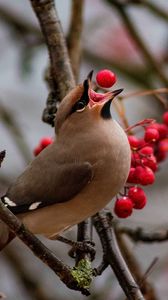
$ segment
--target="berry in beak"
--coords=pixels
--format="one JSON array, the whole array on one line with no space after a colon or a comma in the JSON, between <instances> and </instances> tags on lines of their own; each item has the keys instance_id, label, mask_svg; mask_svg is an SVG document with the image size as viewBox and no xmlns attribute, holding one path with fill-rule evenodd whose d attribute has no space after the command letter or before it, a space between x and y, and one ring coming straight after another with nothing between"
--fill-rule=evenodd
<instances>
[{"instance_id":1,"label":"berry in beak","mask_svg":"<svg viewBox=\"0 0 168 300\"><path fill-rule=\"evenodd\" d=\"M104 93L98 93L96 92L91 88L92 82L91 82L93 74L93 69L88 75L86 80L85 80L83 84L84 88L84 92L81 98L86 100L85 103L86 101L88 105L90 109L91 108L96 105L102 105L109 101L110 99L110 104L112 100L123 91L123 89L119 89L117 90L111 91Z\"/></svg>"},{"instance_id":2,"label":"berry in beak","mask_svg":"<svg viewBox=\"0 0 168 300\"><path fill-rule=\"evenodd\" d=\"M98 93L93 90L90 87L89 89L89 104L90 108L94 106L94 105L98 105L101 104L101 105L109 101L109 100L113 101L112 100L123 91L123 89L120 89L112 91L107 92L103 94L104 93Z\"/></svg>"}]
</instances>

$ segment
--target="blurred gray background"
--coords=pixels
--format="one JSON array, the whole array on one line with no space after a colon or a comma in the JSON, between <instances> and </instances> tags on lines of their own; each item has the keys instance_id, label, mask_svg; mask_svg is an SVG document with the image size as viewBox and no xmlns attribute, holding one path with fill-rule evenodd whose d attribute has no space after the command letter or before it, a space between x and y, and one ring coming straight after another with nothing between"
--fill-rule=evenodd
<instances>
[{"instance_id":1,"label":"blurred gray background","mask_svg":"<svg viewBox=\"0 0 168 300\"><path fill-rule=\"evenodd\" d=\"M33 157L33 150L43 136L53 136L54 130L40 120L47 96L47 89L43 76L48 63L48 56L45 45L41 44L34 46L32 40L25 41L23 36L17 35L10 24L2 19L0 14L0 114L1 118L0 127L1 150L6 149L7 155L0 171L0 179L1 193L18 176ZM145 84L128 75L124 69L132 69L138 74L144 68L144 62L137 48L127 34L124 28L123 24L115 10L104 1L96 0L86 0L84 11L84 25L82 39L83 56L80 73L80 80L83 80L90 70L94 69L95 73L102 68L109 68L115 71L119 79L115 88L123 87L125 93L146 89ZM38 299L34 296L29 294L22 280L18 270L10 257L10 248L15 248L15 262L17 256L22 268L34 280L46 299L84 299L79 293L68 290L57 278L54 273L33 256L27 248L19 240L12 242L8 252L0 254L0 291L6 294L8 300L23 299ZM145 189L148 195L148 205L141 211L136 211L128 220L121 220L121 223L132 227L141 226L148 229L163 228L168 228L168 195L167 174L168 163L166 160L160 167L155 184L150 188ZM152 14L147 9L135 5L129 7L129 12L142 37L155 57L159 59L166 55L168 47L168 23ZM160 258L149 279L155 284L158 300L168 300L168 242L159 244L145 245L141 243L134 245L130 243L131 248L141 264L144 272L156 256ZM155 118L160 121L163 108L157 100L151 97L134 97L125 101L127 115L130 125L144 118ZM100 278L95 279L92 285L93 295L89 298L100 299L124 299L124 296L111 270L107 269ZM0 7L17 16L38 30L38 24L29 2L25 0L0 0ZM70 0L55 1L65 34L67 33L70 16L71 1ZM68 247L57 242L43 240L59 257L71 264L74 262L67 255ZM9 120L4 121L4 109L9 111L24 138L19 138ZM168 2L164 0L151 0L156 4L168 12ZM97 241L98 254L95 264L100 260L101 250ZM155 87L165 87L161 83L154 78ZM75 228L73 232L66 234L75 239ZM142 73L143 82L148 81L146 75ZM117 118L113 107L112 114ZM165 64L165 73L168 71Z\"/></svg>"}]
</instances>

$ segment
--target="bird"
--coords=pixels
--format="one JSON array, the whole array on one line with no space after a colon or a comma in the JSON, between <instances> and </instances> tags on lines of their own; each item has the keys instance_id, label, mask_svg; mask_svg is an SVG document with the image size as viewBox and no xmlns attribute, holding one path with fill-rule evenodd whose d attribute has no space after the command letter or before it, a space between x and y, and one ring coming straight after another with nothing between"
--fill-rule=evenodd
<instances>
[{"instance_id":1,"label":"bird","mask_svg":"<svg viewBox=\"0 0 168 300\"><path fill-rule=\"evenodd\" d=\"M84 81L73 88L63 99L60 103L55 118L55 138L52 144L45 148L26 168L23 172L8 189L6 193L1 199L5 206L9 208L23 223L34 234L39 234L51 239L59 235L73 226L92 216L105 207L120 190L124 185L128 176L130 167L131 153L126 133L123 129L113 117L111 113L111 103L114 98L121 93L123 89L119 89L102 93L96 93L92 88L92 72L91 72ZM13 237L6 224L0 221L0 248L2 249Z\"/></svg>"}]
</instances>

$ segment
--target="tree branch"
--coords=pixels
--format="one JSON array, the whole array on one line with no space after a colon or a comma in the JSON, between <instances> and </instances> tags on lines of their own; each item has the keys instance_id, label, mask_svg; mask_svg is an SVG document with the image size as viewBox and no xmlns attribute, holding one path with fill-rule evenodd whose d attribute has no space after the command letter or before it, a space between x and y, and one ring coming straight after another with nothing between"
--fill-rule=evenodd
<instances>
[{"instance_id":1,"label":"tree branch","mask_svg":"<svg viewBox=\"0 0 168 300\"><path fill-rule=\"evenodd\" d=\"M104 210L100 212L93 216L93 222L102 244L104 256L114 272L118 280L128 299L129 300L144 300L144 298L139 288L131 274L122 256L117 243L114 231L109 225L107 212Z\"/></svg>"},{"instance_id":2,"label":"tree branch","mask_svg":"<svg viewBox=\"0 0 168 300\"><path fill-rule=\"evenodd\" d=\"M168 22L168 12L167 14L166 10L161 9L161 8L151 1L149 0L127 0L123 3L126 4L133 4L142 5L146 8L151 12L157 16L161 18L167 22Z\"/></svg>"},{"instance_id":3,"label":"tree branch","mask_svg":"<svg viewBox=\"0 0 168 300\"><path fill-rule=\"evenodd\" d=\"M90 226L89 221L89 219L86 220L78 224L77 241L80 242L85 242L90 241L89 226ZM81 250L77 250L76 255L76 265L78 265L78 262L82 259L83 259L91 261L91 257L90 253L84 252L79 251Z\"/></svg>"},{"instance_id":4,"label":"tree branch","mask_svg":"<svg viewBox=\"0 0 168 300\"><path fill-rule=\"evenodd\" d=\"M44 36L45 40L47 46L50 59L50 63L51 73L54 84L54 89L56 96L57 101L61 101L66 94L75 86L75 83L69 59L60 21L58 17L54 2L54 0L30 0L35 13L39 21L42 32Z\"/></svg>"},{"instance_id":5,"label":"tree branch","mask_svg":"<svg viewBox=\"0 0 168 300\"><path fill-rule=\"evenodd\" d=\"M138 228L134 229L125 227L126 228L119 228L119 231L120 233L128 235L133 241L137 242L141 241L146 243L163 242L168 240L168 230L164 229L158 230L153 231L155 232L145 232L144 229L140 228Z\"/></svg>"},{"instance_id":6,"label":"tree branch","mask_svg":"<svg viewBox=\"0 0 168 300\"><path fill-rule=\"evenodd\" d=\"M125 260L128 265L131 272L137 283L138 283L145 298L145 299L152 300L157 300L154 289L150 282L146 278L148 274L147 273L145 277L138 262L133 252L130 248L128 244L125 240L123 236L118 230L118 228L116 228L116 232L117 240L123 256Z\"/></svg>"},{"instance_id":7,"label":"tree branch","mask_svg":"<svg viewBox=\"0 0 168 300\"><path fill-rule=\"evenodd\" d=\"M44 122L48 123L49 125L54 126L54 120L57 109L57 102L60 102L69 91L75 86L75 82L71 67L67 49L60 21L55 7L54 0L30 0L35 13L39 21L42 32L47 46L50 59L50 66L46 72L46 80L48 84L50 91L47 99L46 108L44 109L42 118Z\"/></svg>"},{"instance_id":8,"label":"tree branch","mask_svg":"<svg viewBox=\"0 0 168 300\"><path fill-rule=\"evenodd\" d=\"M68 288L75 290L81 291L81 293L85 295L89 295L89 293L87 289L78 286L78 282L73 277L71 268L64 264L63 263L62 261L58 260L56 256L36 237L32 234L16 216L0 201L0 219L6 223L9 227L11 231L19 237L29 248L33 253L36 256L44 263L50 267L60 279L61 281L65 283Z\"/></svg>"}]
</instances>

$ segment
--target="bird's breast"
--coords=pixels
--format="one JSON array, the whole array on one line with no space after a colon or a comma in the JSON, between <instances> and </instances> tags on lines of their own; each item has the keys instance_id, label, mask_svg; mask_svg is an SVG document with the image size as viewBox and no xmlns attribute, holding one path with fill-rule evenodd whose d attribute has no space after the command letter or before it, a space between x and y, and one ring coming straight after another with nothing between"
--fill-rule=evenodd
<instances>
[{"instance_id":1,"label":"bird's breast","mask_svg":"<svg viewBox=\"0 0 168 300\"><path fill-rule=\"evenodd\" d=\"M27 216L25 220L24 220L29 229L36 233L42 233L47 236L55 235L95 214L107 205L111 200L120 190L124 184L127 178L130 166L130 148L126 134L120 126L114 121L102 121L100 126L99 124L90 128L86 126L84 131L77 130L72 138L65 140L62 150L67 154L64 156L67 161L87 161L92 165L93 171L93 179L74 198L66 202L52 205L44 209L42 208L40 213L34 211L34 222Z\"/></svg>"}]
</instances>

